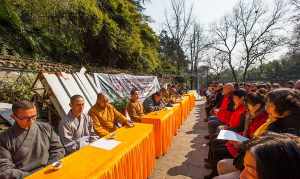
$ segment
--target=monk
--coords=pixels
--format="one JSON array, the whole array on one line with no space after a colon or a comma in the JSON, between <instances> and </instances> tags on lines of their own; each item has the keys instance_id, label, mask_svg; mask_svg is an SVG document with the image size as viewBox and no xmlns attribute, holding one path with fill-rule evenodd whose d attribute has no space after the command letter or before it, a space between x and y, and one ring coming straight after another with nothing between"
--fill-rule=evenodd
<instances>
[{"instance_id":1,"label":"monk","mask_svg":"<svg viewBox=\"0 0 300 179\"><path fill-rule=\"evenodd\" d=\"M13 179L22 178L47 165L59 160L65 156L65 150L61 142L59 136L57 135L49 124L36 121L37 117L37 111L35 106L32 102L26 101L18 101L13 104L12 109L13 113L11 117L15 120L15 124L0 135L0 179Z\"/></svg>"},{"instance_id":2,"label":"monk","mask_svg":"<svg viewBox=\"0 0 300 179\"><path fill-rule=\"evenodd\" d=\"M71 109L67 115L61 121L59 127L59 135L64 146L66 150L67 154L69 154L79 149L92 142L93 142L99 138L95 132L94 131L92 121L90 117L87 114L83 113L85 103L84 98L80 95L75 95L71 97L70 101L70 105Z\"/></svg>"},{"instance_id":3,"label":"monk","mask_svg":"<svg viewBox=\"0 0 300 179\"><path fill-rule=\"evenodd\" d=\"M141 118L144 114L144 109L143 105L139 100L139 93L137 89L133 89L131 92L131 97L129 102L127 106L127 111L132 121L133 120L135 122L140 122Z\"/></svg>"},{"instance_id":4,"label":"monk","mask_svg":"<svg viewBox=\"0 0 300 179\"><path fill-rule=\"evenodd\" d=\"M158 92L157 92L153 94L149 97L145 99L144 104L143 102L144 108L146 113L149 113L154 111L158 111L164 108L165 106L165 105L162 100L162 95L160 91Z\"/></svg>"},{"instance_id":5,"label":"monk","mask_svg":"<svg viewBox=\"0 0 300 179\"><path fill-rule=\"evenodd\" d=\"M129 127L133 127L133 124L123 115L115 109L112 105L108 103L108 99L107 98L104 94L101 93L97 95L97 101L95 105L89 110L89 114L92 119L94 128L96 133L101 137L103 137L113 132L117 129L117 125L116 125L118 122L125 126Z\"/></svg>"}]
</instances>

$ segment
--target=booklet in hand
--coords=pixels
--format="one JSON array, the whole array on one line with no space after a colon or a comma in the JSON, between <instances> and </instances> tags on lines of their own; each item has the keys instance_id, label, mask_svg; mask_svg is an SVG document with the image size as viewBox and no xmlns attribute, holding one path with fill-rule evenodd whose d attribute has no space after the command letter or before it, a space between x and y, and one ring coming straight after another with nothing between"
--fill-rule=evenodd
<instances>
[{"instance_id":1,"label":"booklet in hand","mask_svg":"<svg viewBox=\"0 0 300 179\"><path fill-rule=\"evenodd\" d=\"M249 140L249 139L239 134L232 131L226 130L221 130L217 138L217 139L224 140L235 141L240 142L244 142Z\"/></svg>"}]
</instances>

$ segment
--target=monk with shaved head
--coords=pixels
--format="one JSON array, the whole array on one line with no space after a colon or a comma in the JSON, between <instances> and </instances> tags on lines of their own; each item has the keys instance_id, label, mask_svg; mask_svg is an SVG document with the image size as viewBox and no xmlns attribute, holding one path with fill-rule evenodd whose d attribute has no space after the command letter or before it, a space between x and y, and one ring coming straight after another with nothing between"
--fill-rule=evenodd
<instances>
[{"instance_id":1,"label":"monk with shaved head","mask_svg":"<svg viewBox=\"0 0 300 179\"><path fill-rule=\"evenodd\" d=\"M131 127L132 125L127 119L124 115L119 112L110 104L109 103L108 98L103 94L101 93L97 95L97 100L95 105L90 109L89 114L93 122L93 125L96 133L101 137L105 136L112 132L116 130L117 128L116 124L119 122L123 125Z\"/></svg>"}]
</instances>

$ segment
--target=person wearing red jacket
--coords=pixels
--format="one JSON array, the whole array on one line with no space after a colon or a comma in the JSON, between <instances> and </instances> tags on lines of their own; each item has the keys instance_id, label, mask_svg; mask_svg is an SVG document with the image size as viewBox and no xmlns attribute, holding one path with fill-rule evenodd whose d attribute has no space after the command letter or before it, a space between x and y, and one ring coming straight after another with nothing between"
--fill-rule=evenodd
<instances>
[{"instance_id":1,"label":"person wearing red jacket","mask_svg":"<svg viewBox=\"0 0 300 179\"><path fill-rule=\"evenodd\" d=\"M242 134L241 132L239 133L248 138L250 139L253 138L254 133L260 126L266 122L268 118L268 114L265 109L265 96L267 92L263 90L259 90L258 92L253 92L249 93L246 97L246 103L248 111L246 115L245 120L242 120L240 126L236 128L236 132L241 131L242 128L243 130ZM219 175L220 174L229 173L229 172L237 170L233 164L233 159L226 159L219 161L217 165ZM240 144L240 143L228 141L225 145L229 153L232 156L227 158L236 158L239 152Z\"/></svg>"},{"instance_id":2,"label":"person wearing red jacket","mask_svg":"<svg viewBox=\"0 0 300 179\"><path fill-rule=\"evenodd\" d=\"M209 136L211 136L216 133L218 126L223 125L228 125L229 123L230 118L234 109L234 106L232 94L234 90L234 87L230 82L223 87L223 96L221 101L214 110L214 116L210 116L208 119L208 124Z\"/></svg>"},{"instance_id":3,"label":"person wearing red jacket","mask_svg":"<svg viewBox=\"0 0 300 179\"><path fill-rule=\"evenodd\" d=\"M221 127L219 128L224 128L229 130L234 129L234 128L239 126L241 122L244 118L246 112L246 108L244 100L247 93L244 89L238 89L234 91L233 90L232 95L233 100L235 107L234 105L234 110L231 114L230 118L227 123L228 124ZM210 143L210 146L208 159L208 163L205 167L213 169L212 173L204 178L210 178L217 175L217 162L222 159L231 157L230 153L228 151L225 146L226 142L225 141L221 141L217 139L212 139Z\"/></svg>"}]
</instances>

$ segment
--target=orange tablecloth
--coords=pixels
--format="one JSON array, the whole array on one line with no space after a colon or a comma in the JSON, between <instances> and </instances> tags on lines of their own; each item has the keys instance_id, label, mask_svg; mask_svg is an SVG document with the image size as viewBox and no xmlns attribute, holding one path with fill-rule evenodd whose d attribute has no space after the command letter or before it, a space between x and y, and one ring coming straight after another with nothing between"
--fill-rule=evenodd
<instances>
[{"instance_id":1,"label":"orange tablecloth","mask_svg":"<svg viewBox=\"0 0 300 179\"><path fill-rule=\"evenodd\" d=\"M193 102L189 101L193 99L188 95L184 96L183 100L179 103L175 104L171 109L166 109L159 111L150 113L142 117L141 122L144 123L153 124L154 126L155 140L155 148L156 156L158 157L164 154L166 154L171 145L172 139L174 135L176 135L177 131L180 127L183 122L187 117L192 107L191 105L192 103Z\"/></svg>"},{"instance_id":2,"label":"orange tablecloth","mask_svg":"<svg viewBox=\"0 0 300 179\"><path fill-rule=\"evenodd\" d=\"M122 143L111 151L109 151L89 146L87 146L76 152L62 159L63 167L57 171L53 171L48 167L47 167L28 177L25 179L62 179L81 179L85 178L110 179L145 179L150 176L155 164L155 154L153 126L146 124L135 124L135 127L131 128L121 128L117 131L115 140L121 141Z\"/></svg>"},{"instance_id":3,"label":"orange tablecloth","mask_svg":"<svg viewBox=\"0 0 300 179\"><path fill-rule=\"evenodd\" d=\"M191 93L188 93L184 96L188 96L189 100L189 110L191 111L195 105L196 99L196 97L193 92L189 92Z\"/></svg>"}]
</instances>

